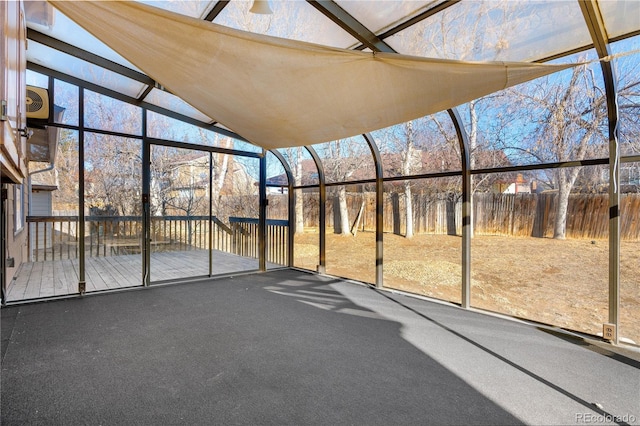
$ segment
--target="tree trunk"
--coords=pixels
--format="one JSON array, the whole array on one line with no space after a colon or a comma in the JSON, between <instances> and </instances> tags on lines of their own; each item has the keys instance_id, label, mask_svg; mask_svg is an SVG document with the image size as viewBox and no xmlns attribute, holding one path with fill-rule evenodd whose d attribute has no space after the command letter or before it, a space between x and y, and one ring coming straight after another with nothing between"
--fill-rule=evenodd
<instances>
[{"instance_id":1,"label":"tree trunk","mask_svg":"<svg viewBox=\"0 0 640 426\"><path fill-rule=\"evenodd\" d=\"M342 186L338 193L339 215L340 224L339 233L342 235L350 235L350 224L348 214L347 200L346 193L346 187Z\"/></svg>"},{"instance_id":2,"label":"tree trunk","mask_svg":"<svg viewBox=\"0 0 640 426\"><path fill-rule=\"evenodd\" d=\"M554 224L554 230L553 239L566 239L566 225L567 215L568 209L569 189L565 184L559 187L558 195L556 213Z\"/></svg>"},{"instance_id":3,"label":"tree trunk","mask_svg":"<svg viewBox=\"0 0 640 426\"><path fill-rule=\"evenodd\" d=\"M555 220L554 221L554 239L566 239L566 225L568 210L569 197L581 168L579 167L568 169L558 170L556 174L556 178L558 186L558 195Z\"/></svg>"},{"instance_id":4,"label":"tree trunk","mask_svg":"<svg viewBox=\"0 0 640 426\"><path fill-rule=\"evenodd\" d=\"M414 234L413 223L413 204L411 187L409 181L405 181L404 183L405 205L406 223L406 227L405 238L412 238Z\"/></svg>"}]
</instances>

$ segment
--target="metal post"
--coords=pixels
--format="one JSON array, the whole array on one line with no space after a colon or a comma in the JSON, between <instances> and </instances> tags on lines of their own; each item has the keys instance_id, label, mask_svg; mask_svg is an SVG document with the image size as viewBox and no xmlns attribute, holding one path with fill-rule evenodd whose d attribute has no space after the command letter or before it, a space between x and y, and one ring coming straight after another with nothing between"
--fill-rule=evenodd
<instances>
[{"instance_id":1,"label":"metal post","mask_svg":"<svg viewBox=\"0 0 640 426\"><path fill-rule=\"evenodd\" d=\"M456 109L450 109L448 112L456 130L460 146L462 169L462 257L461 261L462 273L461 304L462 308L469 308L471 305L470 301L471 293L471 248L472 226L472 212L471 208L472 198L469 141L468 136L461 124L462 121Z\"/></svg>"},{"instance_id":2,"label":"metal post","mask_svg":"<svg viewBox=\"0 0 640 426\"><path fill-rule=\"evenodd\" d=\"M84 165L84 88L79 86L79 122L78 159L79 167L78 174L79 178L78 187L78 228L79 266L79 276L78 291L81 295L85 293L86 287L85 230L84 199L85 186Z\"/></svg>"},{"instance_id":3,"label":"metal post","mask_svg":"<svg viewBox=\"0 0 640 426\"><path fill-rule=\"evenodd\" d=\"M368 144L372 154L376 171L376 261L375 284L377 288L383 288L383 268L384 264L383 251L383 238L384 224L383 220L384 202L383 174L381 157L377 146L372 136L368 133L363 135Z\"/></svg>"},{"instance_id":4,"label":"metal post","mask_svg":"<svg viewBox=\"0 0 640 426\"><path fill-rule=\"evenodd\" d=\"M209 266L209 276L212 276L213 270L213 170L213 153L209 151L209 219L208 224L209 236L208 240L209 248L208 246Z\"/></svg>"},{"instance_id":5,"label":"metal post","mask_svg":"<svg viewBox=\"0 0 640 426\"><path fill-rule=\"evenodd\" d=\"M268 200L266 194L266 176L267 172L266 167L266 156L267 152L263 149L263 154L259 159L259 214L258 235L259 251L258 255L259 261L259 270L264 272L266 269L266 222L267 206Z\"/></svg>"},{"instance_id":6,"label":"metal post","mask_svg":"<svg viewBox=\"0 0 640 426\"><path fill-rule=\"evenodd\" d=\"M619 344L620 274L620 214L619 210L620 198L620 151L618 141L618 113L616 80L612 64L608 61L600 61L605 86L608 116L609 138L609 267L609 323L615 325L615 332L613 338L615 344ZM594 47L601 59L610 55L607 35L597 0L584 0L579 2L585 21L593 41Z\"/></svg>"},{"instance_id":7,"label":"metal post","mask_svg":"<svg viewBox=\"0 0 640 426\"><path fill-rule=\"evenodd\" d=\"M143 108L142 115L143 121L142 125L143 135L142 158L142 249L142 270L143 286L150 286L150 275L151 227L150 202L150 188L151 174L150 170L151 156L151 147L147 137L147 110Z\"/></svg>"},{"instance_id":8,"label":"metal post","mask_svg":"<svg viewBox=\"0 0 640 426\"><path fill-rule=\"evenodd\" d=\"M310 154L316 166L318 172L319 188L319 263L316 271L322 274L326 273L326 184L324 169L321 161L315 150L310 146L305 146L306 149Z\"/></svg>"}]
</instances>

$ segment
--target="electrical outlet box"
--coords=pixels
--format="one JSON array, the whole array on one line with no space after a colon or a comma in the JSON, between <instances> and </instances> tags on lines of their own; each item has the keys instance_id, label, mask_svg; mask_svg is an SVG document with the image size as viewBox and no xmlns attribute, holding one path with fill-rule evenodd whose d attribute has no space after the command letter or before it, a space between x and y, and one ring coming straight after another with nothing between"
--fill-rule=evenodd
<instances>
[{"instance_id":1,"label":"electrical outlet box","mask_svg":"<svg viewBox=\"0 0 640 426\"><path fill-rule=\"evenodd\" d=\"M615 340L616 332L616 326L613 324L604 323L606 324L603 324L603 338L610 341Z\"/></svg>"}]
</instances>

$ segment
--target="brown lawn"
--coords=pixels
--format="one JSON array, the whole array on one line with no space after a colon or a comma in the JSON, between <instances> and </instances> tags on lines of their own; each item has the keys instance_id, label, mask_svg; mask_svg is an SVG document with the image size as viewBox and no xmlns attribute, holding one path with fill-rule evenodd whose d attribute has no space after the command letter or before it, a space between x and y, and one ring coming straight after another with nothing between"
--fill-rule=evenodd
<instances>
[{"instance_id":1,"label":"brown lawn","mask_svg":"<svg viewBox=\"0 0 640 426\"><path fill-rule=\"evenodd\" d=\"M608 242L604 240L556 240L544 238L489 236L476 235L471 242L471 275L472 279L471 304L475 307L596 335L602 332L602 324L608 321ZM461 238L456 236L436 235L417 235L411 239L391 234L384 234L384 286L457 303L461 301ZM370 232L360 232L355 236L341 236L331 233L327 233L327 273L370 283L375 282L375 235ZM623 241L621 247L620 277L621 287L620 336L640 343L640 241ZM315 270L318 262L318 235L315 231L296 236L295 266Z\"/></svg>"}]
</instances>

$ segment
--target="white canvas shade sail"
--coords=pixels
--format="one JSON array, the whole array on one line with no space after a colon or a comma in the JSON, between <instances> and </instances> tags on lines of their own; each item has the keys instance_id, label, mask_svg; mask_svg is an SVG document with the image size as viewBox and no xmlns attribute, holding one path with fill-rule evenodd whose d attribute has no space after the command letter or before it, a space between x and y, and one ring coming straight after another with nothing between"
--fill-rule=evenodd
<instances>
[{"instance_id":1,"label":"white canvas shade sail","mask_svg":"<svg viewBox=\"0 0 640 426\"><path fill-rule=\"evenodd\" d=\"M556 65L509 62L470 62L424 58L388 53L373 53L341 49L240 31L135 2L115 1L49 1L58 9L167 89L202 112L249 141L266 149L308 145L350 137L436 113L509 87L571 67L576 64Z\"/></svg>"}]
</instances>

